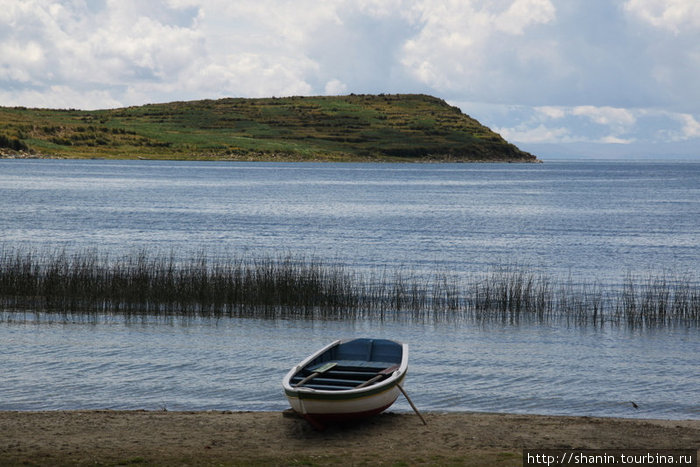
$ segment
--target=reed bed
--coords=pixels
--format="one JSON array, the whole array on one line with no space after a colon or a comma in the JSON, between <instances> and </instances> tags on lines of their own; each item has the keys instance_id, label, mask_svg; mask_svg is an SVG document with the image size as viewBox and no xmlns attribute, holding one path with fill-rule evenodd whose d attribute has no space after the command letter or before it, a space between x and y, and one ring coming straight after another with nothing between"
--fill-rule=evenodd
<instances>
[{"instance_id":1,"label":"reed bed","mask_svg":"<svg viewBox=\"0 0 700 467\"><path fill-rule=\"evenodd\" d=\"M550 323L564 321L569 324L602 326L608 324L641 327L686 325L700 326L700 282L694 277L670 278L660 274L642 279L629 274L621 287L606 287L598 283L583 284L568 280L559 282L521 266L508 266L466 279L453 274L439 273L430 278L401 270L361 273L339 265L293 255L259 258L241 257L211 258L202 252L183 260L174 255L153 254L143 251L117 258L91 250L69 254L65 252L42 253L15 248L1 248L0 253L0 308L4 311L29 311L59 313L66 315L107 314L171 316L189 317L194 316L324 319L396 319L443 322L468 319L483 322L489 321L517 323L524 320Z\"/></svg>"}]
</instances>

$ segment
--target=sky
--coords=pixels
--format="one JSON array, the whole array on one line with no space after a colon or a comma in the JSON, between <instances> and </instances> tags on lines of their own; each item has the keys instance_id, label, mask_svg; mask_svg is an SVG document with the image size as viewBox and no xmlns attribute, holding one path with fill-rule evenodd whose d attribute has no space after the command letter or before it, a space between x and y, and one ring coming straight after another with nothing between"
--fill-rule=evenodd
<instances>
[{"instance_id":1,"label":"sky","mask_svg":"<svg viewBox=\"0 0 700 467\"><path fill-rule=\"evenodd\" d=\"M64 0L0 0L0 106L95 109L204 98L397 93L425 93L444 99L524 149L543 156L627 156L700 157L700 0Z\"/></svg>"}]
</instances>

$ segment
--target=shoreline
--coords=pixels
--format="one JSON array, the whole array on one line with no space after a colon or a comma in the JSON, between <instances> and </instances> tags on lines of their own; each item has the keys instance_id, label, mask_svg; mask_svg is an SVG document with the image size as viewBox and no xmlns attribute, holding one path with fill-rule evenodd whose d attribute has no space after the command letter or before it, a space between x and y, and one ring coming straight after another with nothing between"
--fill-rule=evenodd
<instances>
[{"instance_id":1,"label":"shoreline","mask_svg":"<svg viewBox=\"0 0 700 467\"><path fill-rule=\"evenodd\" d=\"M700 420L662 420L460 412L456 413L424 412L428 425L424 426L415 414L387 412L360 422L331 426L321 432L316 431L304 420L288 412L241 412L221 411L195 412L83 410L73 411L0 412L0 465L114 465L129 464L152 465L413 465L522 465L522 449L698 449L700 445Z\"/></svg>"},{"instance_id":2,"label":"shoreline","mask_svg":"<svg viewBox=\"0 0 700 467\"><path fill-rule=\"evenodd\" d=\"M174 153L170 155L164 154L154 154L150 156L121 154L70 155L62 154L50 154L21 151L8 151L0 148L0 160L77 160L81 161L90 160L113 161L119 160L124 161L138 160L142 161L191 162L277 162L292 163L296 162L325 163L369 163L390 164L394 163L423 164L442 164L446 163L471 164L505 163L512 164L543 164L542 160L538 158L534 160L516 160L507 158L477 159L448 155L435 155L416 158L389 156L324 156L320 155L310 156L303 156L299 154L277 153L258 153L237 155L233 154L199 153L186 154Z\"/></svg>"}]
</instances>

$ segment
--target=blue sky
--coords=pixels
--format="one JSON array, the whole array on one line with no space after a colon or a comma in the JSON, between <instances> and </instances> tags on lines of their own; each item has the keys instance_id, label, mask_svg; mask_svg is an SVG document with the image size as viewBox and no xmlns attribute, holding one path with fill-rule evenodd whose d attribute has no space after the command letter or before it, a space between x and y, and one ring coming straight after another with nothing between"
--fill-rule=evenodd
<instances>
[{"instance_id":1,"label":"blue sky","mask_svg":"<svg viewBox=\"0 0 700 467\"><path fill-rule=\"evenodd\" d=\"M428 93L445 99L523 148L544 156L700 156L700 0L294 0L76 0L70 1L0 0L0 105L93 109L202 98L409 92Z\"/></svg>"}]
</instances>

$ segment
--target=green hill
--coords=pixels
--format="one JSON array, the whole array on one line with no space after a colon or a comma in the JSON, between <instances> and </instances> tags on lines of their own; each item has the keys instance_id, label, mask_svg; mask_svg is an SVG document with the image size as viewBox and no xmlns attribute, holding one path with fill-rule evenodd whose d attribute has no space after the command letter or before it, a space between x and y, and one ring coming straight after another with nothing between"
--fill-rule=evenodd
<instances>
[{"instance_id":1,"label":"green hill","mask_svg":"<svg viewBox=\"0 0 700 467\"><path fill-rule=\"evenodd\" d=\"M338 97L236 98L167 103L94 111L14 108L0 107L0 149L5 154L29 154L74 158L130 158L240 160L318 160L341 161L374 160L405 161L441 160L460 161L538 161L533 155L523 152L477 121L440 99L425 95L351 95Z\"/></svg>"}]
</instances>

